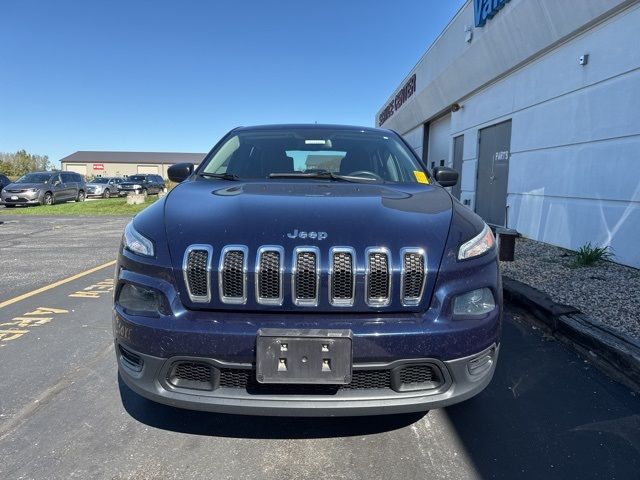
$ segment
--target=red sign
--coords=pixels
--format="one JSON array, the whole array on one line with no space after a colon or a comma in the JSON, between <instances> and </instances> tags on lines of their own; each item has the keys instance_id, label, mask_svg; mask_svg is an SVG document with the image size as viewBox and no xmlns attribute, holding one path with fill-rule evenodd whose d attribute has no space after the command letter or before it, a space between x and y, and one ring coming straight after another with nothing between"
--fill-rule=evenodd
<instances>
[{"instance_id":1,"label":"red sign","mask_svg":"<svg viewBox=\"0 0 640 480\"><path fill-rule=\"evenodd\" d=\"M104 164L100 163L94 163L93 166L93 170L99 170L103 171L104 169Z\"/></svg>"}]
</instances>

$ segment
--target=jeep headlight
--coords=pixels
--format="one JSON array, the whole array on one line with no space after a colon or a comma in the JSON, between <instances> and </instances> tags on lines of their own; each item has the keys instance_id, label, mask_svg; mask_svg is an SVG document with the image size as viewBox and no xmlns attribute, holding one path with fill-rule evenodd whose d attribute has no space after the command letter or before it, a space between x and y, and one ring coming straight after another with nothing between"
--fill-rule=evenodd
<instances>
[{"instance_id":1,"label":"jeep headlight","mask_svg":"<svg viewBox=\"0 0 640 480\"><path fill-rule=\"evenodd\" d=\"M161 306L159 293L153 289L147 288L129 283L125 283L121 289L118 298L118 302L123 308L131 313L148 314L156 314L161 311Z\"/></svg>"},{"instance_id":2,"label":"jeep headlight","mask_svg":"<svg viewBox=\"0 0 640 480\"><path fill-rule=\"evenodd\" d=\"M124 248L134 253L142 256L153 257L154 255L154 249L153 242L135 230L133 226L133 222L130 222L125 228L122 240Z\"/></svg>"},{"instance_id":3,"label":"jeep headlight","mask_svg":"<svg viewBox=\"0 0 640 480\"><path fill-rule=\"evenodd\" d=\"M492 311L495 307L495 300L491 291L489 288L482 288L459 295L454 298L454 302L453 311L454 315L483 315Z\"/></svg>"},{"instance_id":4,"label":"jeep headlight","mask_svg":"<svg viewBox=\"0 0 640 480\"><path fill-rule=\"evenodd\" d=\"M134 184L132 188L134 189L138 189L142 188L142 186L138 184Z\"/></svg>"},{"instance_id":5,"label":"jeep headlight","mask_svg":"<svg viewBox=\"0 0 640 480\"><path fill-rule=\"evenodd\" d=\"M460 246L458 256L458 260L463 260L473 258L482 255L493 247L495 243L495 240L492 232L488 225L485 224L484 228L479 234Z\"/></svg>"}]
</instances>

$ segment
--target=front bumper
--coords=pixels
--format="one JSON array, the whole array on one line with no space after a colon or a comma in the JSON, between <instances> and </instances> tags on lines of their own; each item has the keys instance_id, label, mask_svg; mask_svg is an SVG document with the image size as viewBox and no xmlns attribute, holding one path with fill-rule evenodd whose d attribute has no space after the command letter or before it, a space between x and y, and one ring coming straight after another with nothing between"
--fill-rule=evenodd
<instances>
[{"instance_id":1,"label":"front bumper","mask_svg":"<svg viewBox=\"0 0 640 480\"><path fill-rule=\"evenodd\" d=\"M209 364L215 369L246 369L255 374L250 365L229 364L218 360L180 356L167 359L141 354L116 343L119 372L125 384L138 394L153 401L181 408L222 413L279 416L349 416L410 413L445 407L468 399L478 394L490 383L495 370L499 349L496 345L470 356L442 362L436 359L413 359L408 362L433 365L443 374L439 385L429 389L399 392L386 388L351 390L335 390L327 394L289 393L283 394L277 391L269 393L257 393L242 387L231 388L227 386L208 391L177 387L170 382L169 373L176 361L203 362ZM375 369L390 369L407 362L399 360L388 364L354 364L354 372ZM480 358L489 358L481 370L472 375L470 366ZM135 368L130 361L132 357L138 360L142 368Z\"/></svg>"},{"instance_id":2,"label":"front bumper","mask_svg":"<svg viewBox=\"0 0 640 480\"><path fill-rule=\"evenodd\" d=\"M35 205L40 204L40 192L28 193L29 192L14 193L2 191L0 195L0 203L6 205Z\"/></svg>"}]
</instances>

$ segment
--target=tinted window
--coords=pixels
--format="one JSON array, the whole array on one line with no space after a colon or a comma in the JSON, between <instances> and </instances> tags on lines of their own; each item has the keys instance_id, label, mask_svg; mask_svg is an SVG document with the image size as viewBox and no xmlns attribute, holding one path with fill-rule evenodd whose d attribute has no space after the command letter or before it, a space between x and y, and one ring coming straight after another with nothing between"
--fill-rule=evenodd
<instances>
[{"instance_id":1,"label":"tinted window","mask_svg":"<svg viewBox=\"0 0 640 480\"><path fill-rule=\"evenodd\" d=\"M76 173L72 174L74 181L78 182L82 182L83 180L82 176L79 174Z\"/></svg>"},{"instance_id":2,"label":"tinted window","mask_svg":"<svg viewBox=\"0 0 640 480\"><path fill-rule=\"evenodd\" d=\"M104 177L98 177L93 180L92 183L99 184L105 184L109 182L109 179Z\"/></svg>"},{"instance_id":3,"label":"tinted window","mask_svg":"<svg viewBox=\"0 0 640 480\"><path fill-rule=\"evenodd\" d=\"M61 176L63 182L74 182L75 180L73 175L69 173L62 173Z\"/></svg>"},{"instance_id":4,"label":"tinted window","mask_svg":"<svg viewBox=\"0 0 640 480\"><path fill-rule=\"evenodd\" d=\"M139 182L143 182L146 180L146 176L142 175L133 175L129 177L128 178L129 181Z\"/></svg>"},{"instance_id":5,"label":"tinted window","mask_svg":"<svg viewBox=\"0 0 640 480\"><path fill-rule=\"evenodd\" d=\"M268 178L271 173L297 173L330 172L343 175L360 177L376 181L418 183L425 180L425 172L405 144L393 133L382 131L330 128L316 128L268 129L260 129L239 131L220 146L206 161L203 171L209 173L227 173L234 174L242 178Z\"/></svg>"},{"instance_id":6,"label":"tinted window","mask_svg":"<svg viewBox=\"0 0 640 480\"><path fill-rule=\"evenodd\" d=\"M46 183L53 175L49 173L30 173L25 175L16 181L16 183Z\"/></svg>"}]
</instances>

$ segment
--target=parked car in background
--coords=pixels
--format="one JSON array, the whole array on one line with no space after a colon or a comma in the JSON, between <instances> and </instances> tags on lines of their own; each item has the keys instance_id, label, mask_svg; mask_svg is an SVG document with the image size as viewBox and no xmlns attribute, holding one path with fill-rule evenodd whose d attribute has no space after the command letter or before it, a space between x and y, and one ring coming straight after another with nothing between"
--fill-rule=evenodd
<instances>
[{"instance_id":1,"label":"parked car in background","mask_svg":"<svg viewBox=\"0 0 640 480\"><path fill-rule=\"evenodd\" d=\"M11 181L7 176L0 174L0 192L8 185L12 182Z\"/></svg>"},{"instance_id":2,"label":"parked car in background","mask_svg":"<svg viewBox=\"0 0 640 480\"><path fill-rule=\"evenodd\" d=\"M108 198L119 195L119 186L125 180L120 177L97 177L87 184L87 197L97 197Z\"/></svg>"},{"instance_id":3,"label":"parked car in background","mask_svg":"<svg viewBox=\"0 0 640 480\"><path fill-rule=\"evenodd\" d=\"M157 194L166 188L164 180L160 175L150 174L136 174L129 177L120 184L121 192L126 194L130 193L143 194L145 197L149 194Z\"/></svg>"},{"instance_id":4,"label":"parked car in background","mask_svg":"<svg viewBox=\"0 0 640 480\"><path fill-rule=\"evenodd\" d=\"M32 172L23 176L15 182L11 183L4 188L0 195L0 202L9 208L18 205L51 205L58 202L73 200L79 202L85 200L86 190L86 185L82 176L74 172Z\"/></svg>"}]
</instances>

